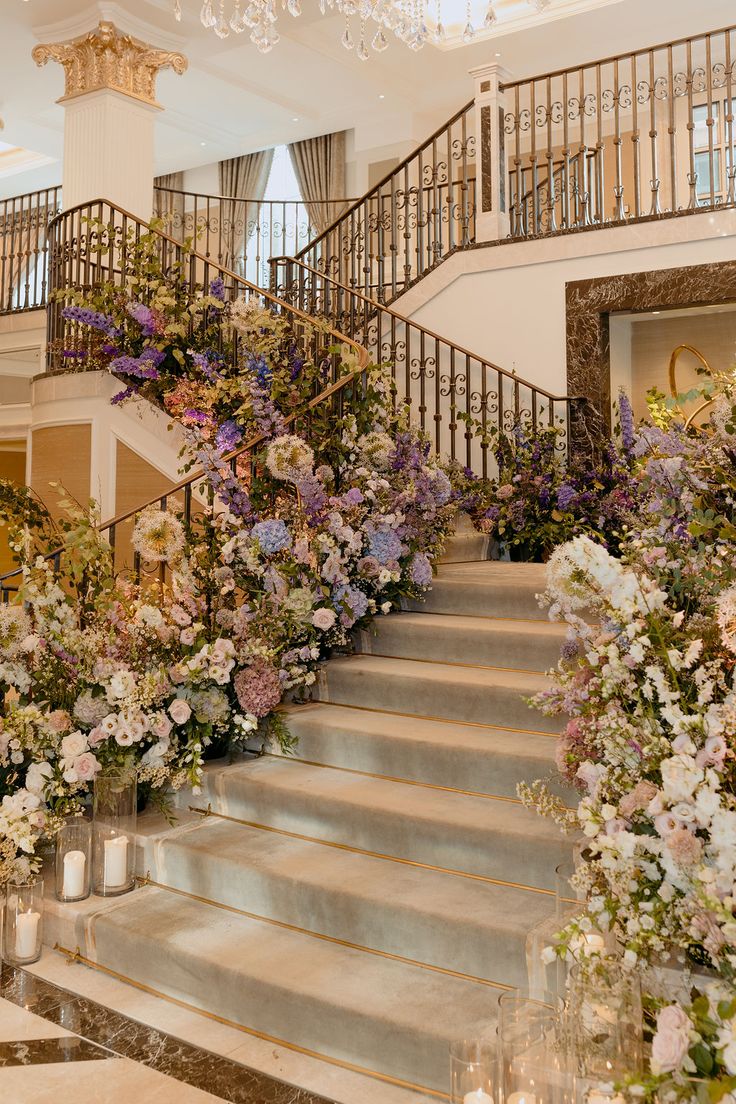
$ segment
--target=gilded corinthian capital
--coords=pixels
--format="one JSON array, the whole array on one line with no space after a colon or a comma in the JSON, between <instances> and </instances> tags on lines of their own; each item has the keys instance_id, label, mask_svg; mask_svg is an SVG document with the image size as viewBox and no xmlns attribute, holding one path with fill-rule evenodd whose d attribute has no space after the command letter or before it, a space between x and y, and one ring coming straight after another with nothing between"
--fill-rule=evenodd
<instances>
[{"instance_id":1,"label":"gilded corinthian capital","mask_svg":"<svg viewBox=\"0 0 736 1104\"><path fill-rule=\"evenodd\" d=\"M51 59L62 65L65 73L65 99L101 89L111 89L156 106L155 83L158 71L164 68L171 68L179 75L187 69L187 60L182 54L157 49L120 31L112 22L102 20L94 31L66 42L37 45L32 52L33 60L41 67Z\"/></svg>"}]
</instances>

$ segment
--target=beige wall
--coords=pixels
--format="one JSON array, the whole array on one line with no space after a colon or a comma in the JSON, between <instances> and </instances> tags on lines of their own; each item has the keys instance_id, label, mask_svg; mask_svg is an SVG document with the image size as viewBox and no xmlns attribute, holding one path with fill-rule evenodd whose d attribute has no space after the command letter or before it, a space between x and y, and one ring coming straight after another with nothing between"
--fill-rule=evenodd
<instances>
[{"instance_id":1,"label":"beige wall","mask_svg":"<svg viewBox=\"0 0 736 1104\"><path fill-rule=\"evenodd\" d=\"M689 344L700 351L714 370L724 370L736 365L736 308L712 313L662 314L631 322L631 394L635 415L642 418L646 413L646 392L653 387L669 394L668 370L671 354L678 345ZM683 353L678 361L676 372L677 389L681 393L703 384L695 369L698 362L691 354Z\"/></svg>"},{"instance_id":2,"label":"beige wall","mask_svg":"<svg viewBox=\"0 0 736 1104\"><path fill-rule=\"evenodd\" d=\"M47 506L52 516L58 517L60 513L56 501L59 495L48 485L53 482L60 482L66 491L84 505L90 496L91 424L86 423L35 429L32 434L31 469L31 486Z\"/></svg>"},{"instance_id":3,"label":"beige wall","mask_svg":"<svg viewBox=\"0 0 736 1104\"><path fill-rule=\"evenodd\" d=\"M4 441L0 447L0 479L10 481L20 486L25 485L26 450L25 441ZM14 560L7 542L7 529L3 526L0 530L0 575L10 571L15 565Z\"/></svg>"}]
</instances>

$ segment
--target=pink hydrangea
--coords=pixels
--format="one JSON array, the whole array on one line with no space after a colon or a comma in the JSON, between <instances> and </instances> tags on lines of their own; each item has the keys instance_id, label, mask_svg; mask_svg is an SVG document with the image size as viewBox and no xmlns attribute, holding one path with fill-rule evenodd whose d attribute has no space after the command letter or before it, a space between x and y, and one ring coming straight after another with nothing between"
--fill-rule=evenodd
<instances>
[{"instance_id":1,"label":"pink hydrangea","mask_svg":"<svg viewBox=\"0 0 736 1104\"><path fill-rule=\"evenodd\" d=\"M259 718L267 715L280 703L282 695L281 683L277 669L264 660L258 660L251 666L240 670L234 680L234 688L241 708L247 713Z\"/></svg>"}]
</instances>

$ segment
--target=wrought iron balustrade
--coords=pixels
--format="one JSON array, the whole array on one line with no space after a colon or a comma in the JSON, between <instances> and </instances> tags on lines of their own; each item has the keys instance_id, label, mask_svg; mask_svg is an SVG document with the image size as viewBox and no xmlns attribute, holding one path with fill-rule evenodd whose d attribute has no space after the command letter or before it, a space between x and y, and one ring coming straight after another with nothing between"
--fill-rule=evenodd
<instances>
[{"instance_id":1,"label":"wrought iron balustrade","mask_svg":"<svg viewBox=\"0 0 736 1104\"><path fill-rule=\"evenodd\" d=\"M475 241L475 163L474 102L460 110L366 194L350 206L330 227L294 255L297 259L332 278L384 303L395 297L455 249Z\"/></svg>"},{"instance_id":2,"label":"wrought iron balustrade","mask_svg":"<svg viewBox=\"0 0 736 1104\"><path fill-rule=\"evenodd\" d=\"M411 420L427 432L436 452L450 457L484 476L496 475L492 434L508 435L520 424L532 429L555 425L560 432L560 448L569 448L572 417L580 415L586 401L568 396L556 396L402 316L398 312L294 258L273 258L271 291L308 314L323 317L366 349L376 363L390 363L399 402L407 407Z\"/></svg>"},{"instance_id":3,"label":"wrought iron balustrade","mask_svg":"<svg viewBox=\"0 0 736 1104\"><path fill-rule=\"evenodd\" d=\"M228 268L251 282L266 285L268 281L268 261L273 255L297 253L305 247L326 227L333 223L355 200L345 199L312 202L238 199L156 187L154 191L154 216L163 219L167 234L177 240L193 239L195 249L215 262Z\"/></svg>"},{"instance_id":4,"label":"wrought iron balustrade","mask_svg":"<svg viewBox=\"0 0 736 1104\"><path fill-rule=\"evenodd\" d=\"M734 94L736 90L735 26L505 84L505 162L511 206L512 237L525 237L565 230L595 228L641 218L668 216L730 206L736 201L736 134L734 130Z\"/></svg>"},{"instance_id":5,"label":"wrought iron balustrade","mask_svg":"<svg viewBox=\"0 0 736 1104\"><path fill-rule=\"evenodd\" d=\"M47 233L49 222L59 213L61 202L61 188L55 187L0 200L0 313L12 313L45 307L47 300L48 268L48 246Z\"/></svg>"},{"instance_id":6,"label":"wrought iron balustrade","mask_svg":"<svg viewBox=\"0 0 736 1104\"><path fill-rule=\"evenodd\" d=\"M124 290L130 286L132 253L144 235L152 235L157 255L164 273L171 273L172 283L180 297L197 294L215 279L222 280L227 300L242 297L255 298L260 304L288 317L296 339L303 343L306 354L312 359L332 362L333 380L341 359L335 348L348 342L360 360L364 353L357 344L337 331L317 332L306 315L218 262L159 231L152 231L143 221L100 198L58 214L49 227L49 288L52 299L48 311L47 372L52 373L85 370L85 337L89 329L62 317L65 300L57 295L66 288L84 292L109 281ZM237 359L239 346L236 336L233 354Z\"/></svg>"}]
</instances>

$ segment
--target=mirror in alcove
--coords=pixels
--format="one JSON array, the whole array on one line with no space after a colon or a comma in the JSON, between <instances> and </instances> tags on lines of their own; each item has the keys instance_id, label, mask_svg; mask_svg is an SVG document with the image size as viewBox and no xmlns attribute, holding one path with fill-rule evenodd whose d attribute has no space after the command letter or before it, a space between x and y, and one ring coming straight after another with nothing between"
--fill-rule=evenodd
<instances>
[{"instance_id":1,"label":"mirror in alcove","mask_svg":"<svg viewBox=\"0 0 736 1104\"><path fill-rule=\"evenodd\" d=\"M673 353L679 346L690 346L696 353L686 350L677 356L675 370L677 392L681 394L703 385L703 361L714 371L724 372L736 367L736 303L643 312L622 312L609 315L611 395L614 402L621 387L630 396L636 421L648 417L646 394L653 388L667 395L671 394L670 381L670 364ZM683 412L686 417L693 415L701 403L696 400L685 405Z\"/></svg>"}]
</instances>

